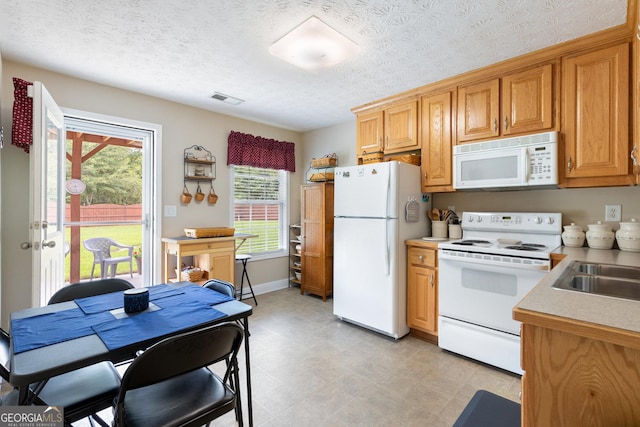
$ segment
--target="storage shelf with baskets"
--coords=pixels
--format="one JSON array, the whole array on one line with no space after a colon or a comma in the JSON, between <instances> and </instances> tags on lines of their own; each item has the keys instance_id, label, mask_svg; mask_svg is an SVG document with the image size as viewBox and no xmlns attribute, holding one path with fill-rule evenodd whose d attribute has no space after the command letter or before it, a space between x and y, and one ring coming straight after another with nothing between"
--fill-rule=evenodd
<instances>
[{"instance_id":1,"label":"storage shelf with baskets","mask_svg":"<svg viewBox=\"0 0 640 427\"><path fill-rule=\"evenodd\" d=\"M203 201L206 196L208 203L213 205L217 202L218 198L213 187L213 182L216 178L216 159L211 152L199 145L194 145L184 149L183 156L183 162L184 172L183 179L184 187L181 199L183 203L188 204L191 200L191 193L187 185L188 182L196 182L195 198L197 202ZM209 191L207 197L199 184L207 181L210 185Z\"/></svg>"},{"instance_id":2,"label":"storage shelf with baskets","mask_svg":"<svg viewBox=\"0 0 640 427\"><path fill-rule=\"evenodd\" d=\"M301 243L302 245L301 226L298 224L294 224L289 226L289 286L296 285L300 286L302 281L301 256Z\"/></svg>"},{"instance_id":3,"label":"storage shelf with baskets","mask_svg":"<svg viewBox=\"0 0 640 427\"><path fill-rule=\"evenodd\" d=\"M307 171L307 182L326 182L334 180L334 173L333 169L338 166L337 156L334 152L333 154L325 156L321 158L313 158L309 169Z\"/></svg>"}]
</instances>

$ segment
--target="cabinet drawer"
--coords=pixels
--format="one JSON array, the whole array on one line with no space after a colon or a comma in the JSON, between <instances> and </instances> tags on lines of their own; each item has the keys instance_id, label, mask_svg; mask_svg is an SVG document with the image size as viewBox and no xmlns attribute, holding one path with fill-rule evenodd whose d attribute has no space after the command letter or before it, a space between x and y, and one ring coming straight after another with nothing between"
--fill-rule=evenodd
<instances>
[{"instance_id":1,"label":"cabinet drawer","mask_svg":"<svg viewBox=\"0 0 640 427\"><path fill-rule=\"evenodd\" d=\"M413 265L424 266L437 267L437 262L436 257L437 253L436 250L427 249L421 248L416 248L410 247L408 253L408 257L409 263Z\"/></svg>"}]
</instances>

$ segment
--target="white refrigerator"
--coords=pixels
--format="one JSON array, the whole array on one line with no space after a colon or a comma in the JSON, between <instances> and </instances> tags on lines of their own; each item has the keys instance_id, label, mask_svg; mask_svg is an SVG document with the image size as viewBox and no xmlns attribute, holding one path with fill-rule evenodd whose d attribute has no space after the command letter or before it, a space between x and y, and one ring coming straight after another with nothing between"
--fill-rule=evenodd
<instances>
[{"instance_id":1,"label":"white refrigerator","mask_svg":"<svg viewBox=\"0 0 640 427\"><path fill-rule=\"evenodd\" d=\"M397 339L407 334L409 330L406 324L406 307L407 265L405 240L431 235L426 213L430 206L430 195L421 193L420 167L402 162L392 161L356 166L335 168L334 186L334 285L333 294L334 314L339 318Z\"/></svg>"}]
</instances>

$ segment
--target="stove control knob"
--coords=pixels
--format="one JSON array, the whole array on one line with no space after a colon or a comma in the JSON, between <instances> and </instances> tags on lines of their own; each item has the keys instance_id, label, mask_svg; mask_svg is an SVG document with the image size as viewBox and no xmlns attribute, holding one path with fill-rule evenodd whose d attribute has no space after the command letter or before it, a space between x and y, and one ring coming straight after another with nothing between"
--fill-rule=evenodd
<instances>
[{"instance_id":1,"label":"stove control knob","mask_svg":"<svg viewBox=\"0 0 640 427\"><path fill-rule=\"evenodd\" d=\"M547 217L546 222L548 224L553 224L555 222L553 217Z\"/></svg>"},{"instance_id":2,"label":"stove control knob","mask_svg":"<svg viewBox=\"0 0 640 427\"><path fill-rule=\"evenodd\" d=\"M538 216L534 217L533 220L534 224L541 224L542 222L542 218Z\"/></svg>"},{"instance_id":3,"label":"stove control knob","mask_svg":"<svg viewBox=\"0 0 640 427\"><path fill-rule=\"evenodd\" d=\"M481 216L477 216L477 221L478 223L482 222L483 218Z\"/></svg>"}]
</instances>

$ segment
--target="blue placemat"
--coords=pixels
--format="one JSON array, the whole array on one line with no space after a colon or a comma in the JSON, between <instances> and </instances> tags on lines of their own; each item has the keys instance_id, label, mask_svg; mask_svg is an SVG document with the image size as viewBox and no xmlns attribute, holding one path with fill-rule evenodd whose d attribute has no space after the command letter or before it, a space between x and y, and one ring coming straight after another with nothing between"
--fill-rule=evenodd
<instances>
[{"instance_id":1,"label":"blue placemat","mask_svg":"<svg viewBox=\"0 0 640 427\"><path fill-rule=\"evenodd\" d=\"M226 314L214 309L210 305L194 300L181 299L178 305L168 304L160 310L143 312L94 326L94 330L110 351L133 343L155 338L215 320L226 316ZM161 300L164 305L169 300L176 300L179 296Z\"/></svg>"},{"instance_id":2,"label":"blue placemat","mask_svg":"<svg viewBox=\"0 0 640 427\"><path fill-rule=\"evenodd\" d=\"M77 308L53 313L12 320L11 325L11 332L15 354L41 347L93 334L92 327L100 324L113 322L114 317L108 312L86 315L81 309Z\"/></svg>"},{"instance_id":3,"label":"blue placemat","mask_svg":"<svg viewBox=\"0 0 640 427\"><path fill-rule=\"evenodd\" d=\"M110 293L96 296L77 299L75 301L77 305L81 308L84 313L89 314L103 312L123 307L123 291ZM148 287L149 291L149 300L152 301L184 293L184 288L174 288L164 284L160 285Z\"/></svg>"},{"instance_id":4,"label":"blue placemat","mask_svg":"<svg viewBox=\"0 0 640 427\"><path fill-rule=\"evenodd\" d=\"M178 288L184 292L178 295L172 295L171 298L167 298L160 301L155 301L156 305L162 307L180 304L184 301L190 301L195 300L208 305L214 305L233 300L234 298L221 293L217 291L193 284Z\"/></svg>"}]
</instances>

